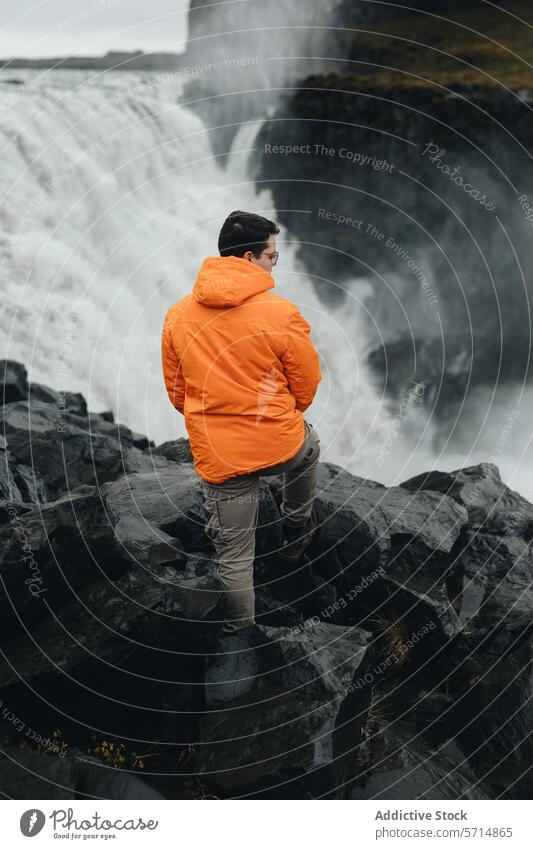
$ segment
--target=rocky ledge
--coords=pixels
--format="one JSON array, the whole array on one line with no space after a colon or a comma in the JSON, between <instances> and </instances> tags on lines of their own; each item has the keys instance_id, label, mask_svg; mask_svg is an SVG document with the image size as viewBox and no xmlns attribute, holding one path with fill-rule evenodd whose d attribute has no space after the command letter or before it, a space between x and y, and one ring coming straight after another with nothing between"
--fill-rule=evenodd
<instances>
[{"instance_id":1,"label":"rocky ledge","mask_svg":"<svg viewBox=\"0 0 533 849\"><path fill-rule=\"evenodd\" d=\"M316 588L306 597L286 593L277 556L281 478L262 479L256 554L257 620L264 638L261 671L244 703L219 712L207 708L203 681L206 660L216 647L218 591L214 550L204 531L205 516L201 489L186 439L157 446L105 414L89 413L83 396L30 383L23 365L6 360L1 365L4 386L0 448L0 636L2 652L0 675L0 790L13 798L344 798L437 799L530 798L532 790L532 575L533 506L503 483L492 464L419 476L392 488L351 475L332 463L321 463L316 509L321 529L307 553Z\"/></svg>"}]
</instances>

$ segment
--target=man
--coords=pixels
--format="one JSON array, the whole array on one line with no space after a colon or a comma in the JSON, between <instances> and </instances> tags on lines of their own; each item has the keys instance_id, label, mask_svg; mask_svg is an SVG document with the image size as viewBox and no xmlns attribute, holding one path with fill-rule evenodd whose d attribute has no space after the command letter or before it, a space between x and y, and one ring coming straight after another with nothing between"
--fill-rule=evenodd
<instances>
[{"instance_id":1,"label":"man","mask_svg":"<svg viewBox=\"0 0 533 849\"><path fill-rule=\"evenodd\" d=\"M298 560L316 531L316 517L313 509L320 444L316 431L302 416L313 400L321 377L318 354L310 339L310 327L294 303L271 292L275 285L271 272L278 259L276 240L279 229L274 222L255 214L235 210L224 222L218 239L219 256L204 259L192 292L168 310L163 328L162 359L165 384L171 403L184 415L196 471L202 479L208 521L205 529L215 545L224 604L224 622L220 644L221 660L210 669L210 681L241 678L218 691L219 701L229 700L251 684L241 677L255 673L251 648L256 640L253 571L260 478L285 472L281 509L282 523L279 557L286 563Z\"/></svg>"}]
</instances>

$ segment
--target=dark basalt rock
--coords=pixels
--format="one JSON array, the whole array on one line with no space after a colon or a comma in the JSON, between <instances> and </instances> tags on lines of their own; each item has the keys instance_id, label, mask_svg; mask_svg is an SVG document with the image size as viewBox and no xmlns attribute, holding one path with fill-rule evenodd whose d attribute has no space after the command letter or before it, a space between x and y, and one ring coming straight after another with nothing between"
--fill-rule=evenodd
<instances>
[{"instance_id":1,"label":"dark basalt rock","mask_svg":"<svg viewBox=\"0 0 533 849\"><path fill-rule=\"evenodd\" d=\"M155 443L142 434L132 433L132 442L135 447L143 451L152 446L155 446Z\"/></svg>"},{"instance_id":2,"label":"dark basalt rock","mask_svg":"<svg viewBox=\"0 0 533 849\"><path fill-rule=\"evenodd\" d=\"M97 759L81 751L72 750L66 758L31 750L8 747L0 755L0 790L10 798L23 799L158 799L164 798L141 779L116 769L110 769Z\"/></svg>"},{"instance_id":3,"label":"dark basalt rock","mask_svg":"<svg viewBox=\"0 0 533 849\"><path fill-rule=\"evenodd\" d=\"M523 626L530 619L533 606L533 555L530 544L519 538L468 530L464 537L464 544L456 558L457 568L454 575L458 591L454 603L460 622L476 634L476 638L481 639L504 625Z\"/></svg>"},{"instance_id":4,"label":"dark basalt rock","mask_svg":"<svg viewBox=\"0 0 533 849\"><path fill-rule=\"evenodd\" d=\"M259 592L263 591L268 594L272 601L276 600L281 603L280 610L286 605L298 612L299 616L305 618L316 616L320 619L326 620L337 600L338 593L332 583L326 581L316 573L309 558L304 552L296 564L289 565L281 560L281 566L275 571L271 569L262 569L260 564L253 570L258 582L257 587ZM275 624L269 620L262 624Z\"/></svg>"},{"instance_id":5,"label":"dark basalt rock","mask_svg":"<svg viewBox=\"0 0 533 849\"><path fill-rule=\"evenodd\" d=\"M1 404L11 403L15 401L26 399L28 395L28 388L27 371L23 364L10 360L0 360L0 379L3 388L1 398Z\"/></svg>"},{"instance_id":6,"label":"dark basalt rock","mask_svg":"<svg viewBox=\"0 0 533 849\"><path fill-rule=\"evenodd\" d=\"M219 599L213 560L207 560L201 570L193 557L181 570L168 566L154 567L154 573L140 567L132 570L115 582L100 580L81 588L71 601L51 612L48 620L39 622L30 632L10 642L6 650L9 662L0 659L0 677L4 688L18 686L21 680L33 682L64 670L71 670L88 662L97 663L100 659L116 665L143 646L152 650L152 662L158 651L170 652L169 666L175 663L173 653L178 657L181 650L192 651L205 640L205 621ZM151 668L149 660L138 672L149 675Z\"/></svg>"},{"instance_id":7,"label":"dark basalt rock","mask_svg":"<svg viewBox=\"0 0 533 849\"><path fill-rule=\"evenodd\" d=\"M29 507L33 508L37 505L44 503L47 497L47 491L46 484L43 478L38 475L34 469L29 466L19 463L13 467L13 476L23 503Z\"/></svg>"},{"instance_id":8,"label":"dark basalt rock","mask_svg":"<svg viewBox=\"0 0 533 849\"><path fill-rule=\"evenodd\" d=\"M207 550L210 544L203 531L205 516L198 480L189 466L167 468L157 473L134 474L100 488L84 485L57 500L18 518L16 534L10 525L0 530L0 572L7 593L1 607L8 612L11 606L26 623L35 622L47 616L47 610L65 602L84 585L102 579L113 582L134 565L153 571L165 566L186 567L186 551L191 552L196 544Z\"/></svg>"},{"instance_id":9,"label":"dark basalt rock","mask_svg":"<svg viewBox=\"0 0 533 849\"><path fill-rule=\"evenodd\" d=\"M520 626L515 623L504 624L490 637L476 647L468 667L468 678L460 668L452 685L455 698L461 700L463 721L457 737L460 746L478 778L487 780L501 798L518 799L530 799L533 788L531 765L533 761L533 744L531 740L531 731L533 720L533 687L530 670L533 647L533 631L530 619Z\"/></svg>"},{"instance_id":10,"label":"dark basalt rock","mask_svg":"<svg viewBox=\"0 0 533 849\"><path fill-rule=\"evenodd\" d=\"M2 438L2 443L0 446L0 524L9 520L8 508L10 504L19 503L23 501L22 495L15 481L15 479L10 467L9 456L6 439Z\"/></svg>"},{"instance_id":11,"label":"dark basalt rock","mask_svg":"<svg viewBox=\"0 0 533 849\"><path fill-rule=\"evenodd\" d=\"M16 618L28 624L46 617L50 605L58 604L68 599L72 591L100 577L116 578L126 569L125 564L117 558L111 545L112 531L107 521L95 487L84 486L53 503L19 517L15 528L8 525L0 529L0 569L4 590L0 602L3 617L0 623L0 633L4 639L9 636L11 624L9 614L14 613Z\"/></svg>"},{"instance_id":12,"label":"dark basalt rock","mask_svg":"<svg viewBox=\"0 0 533 849\"><path fill-rule=\"evenodd\" d=\"M55 405L57 409L65 409L80 416L87 416L88 412L86 399L81 393L65 392L58 392L45 385L33 382L29 384L27 396L26 394L25 398L29 398L31 402L40 401L50 404Z\"/></svg>"},{"instance_id":13,"label":"dark basalt rock","mask_svg":"<svg viewBox=\"0 0 533 849\"><path fill-rule=\"evenodd\" d=\"M400 486L389 488L357 477L330 463L322 463L319 468L318 491L315 506L320 528L319 537L310 545L309 552L316 570L321 571L334 583L340 594L350 600L356 595L359 602L378 612L383 605L392 599L399 614L409 611L409 620L415 628L428 621L437 623L442 638L450 637L459 630L460 624L448 598L446 585L453 549L468 518L467 511L452 498L432 492L418 493L416 497L408 496ZM281 498L282 477L273 479L271 485L277 501Z\"/></svg>"},{"instance_id":14,"label":"dark basalt rock","mask_svg":"<svg viewBox=\"0 0 533 849\"><path fill-rule=\"evenodd\" d=\"M490 798L469 766L465 756L452 741L433 752L431 745L415 723L395 722L383 727L376 726L359 757L361 770L359 782L348 791L347 799L364 799L479 800Z\"/></svg>"},{"instance_id":15,"label":"dark basalt rock","mask_svg":"<svg viewBox=\"0 0 533 849\"><path fill-rule=\"evenodd\" d=\"M414 493L428 491L441 492L451 497L468 510L469 522L455 545L447 579L448 593L462 626L473 632L478 640L501 626L515 623L519 626L527 621L532 608L533 553L531 549L531 538L533 527L533 505L502 482L497 467L487 462L479 465L448 473L438 472L418 476L405 482L400 486Z\"/></svg>"},{"instance_id":16,"label":"dark basalt rock","mask_svg":"<svg viewBox=\"0 0 533 849\"><path fill-rule=\"evenodd\" d=\"M470 523L474 522L479 528L485 519L490 519L493 523L500 514L517 514L516 521L533 521L533 505L520 495L509 488L502 482L498 468L493 463L480 463L478 465L448 472L433 471L415 476L400 484L402 488L412 492L428 491L439 492L449 496L468 509Z\"/></svg>"},{"instance_id":17,"label":"dark basalt rock","mask_svg":"<svg viewBox=\"0 0 533 849\"><path fill-rule=\"evenodd\" d=\"M45 483L31 468L22 464L15 465L10 452L7 447L7 441L3 439L4 448L0 448L0 526L10 521L15 521L16 517L34 508L38 504L46 501L47 496Z\"/></svg>"},{"instance_id":18,"label":"dark basalt rock","mask_svg":"<svg viewBox=\"0 0 533 849\"><path fill-rule=\"evenodd\" d=\"M196 764L199 773L234 796L265 794L282 784L290 791L290 782L296 777L331 793L338 782L335 771L343 759L337 750L334 758L333 734L340 738L336 722L355 672L363 662L372 635L363 630L307 621L301 628L272 628L259 626L266 646L259 651L260 672L251 691L231 708L207 711L200 725L202 748ZM352 746L357 746L357 739L352 739Z\"/></svg>"},{"instance_id":19,"label":"dark basalt rock","mask_svg":"<svg viewBox=\"0 0 533 849\"><path fill-rule=\"evenodd\" d=\"M202 483L195 470L187 439L153 446L109 415L86 412L82 397L71 393L71 409L57 410L61 394L35 383L27 387L23 366L9 364L11 401L1 407L4 425L0 445L0 633L3 655L0 673L4 711L0 718L5 746L15 743L11 714L22 716L27 727L64 729L70 750L87 748L89 732L162 746L152 784L175 799L194 793L263 798L530 798L532 633L533 505L502 483L497 467L488 463L448 473L431 471L391 488L352 475L334 464L320 463L316 511L320 527L301 564L288 566L279 559L281 477L261 479L255 565L258 625L265 644L248 703L210 711L204 697L205 657L213 651L222 616L213 544L206 534ZM135 790L106 783L119 773L92 766L93 794L81 773L57 766L66 793L118 798ZM25 791L22 780L9 795L48 792L33 784ZM299 594L300 570L309 589ZM54 756L31 752L51 765Z\"/></svg>"},{"instance_id":20,"label":"dark basalt rock","mask_svg":"<svg viewBox=\"0 0 533 849\"><path fill-rule=\"evenodd\" d=\"M456 703L454 724L458 743L478 778L487 781L503 796L509 798L530 798L532 786L530 768L533 752L529 731L531 727L531 681L526 669L531 661L532 637L531 611L533 604L533 553L531 549L532 505L502 482L497 467L489 463L448 473L436 472L411 479L401 485L413 492L429 489L446 493L469 510L469 522L456 546L448 583L449 595L461 625L460 637L443 656L443 674Z\"/></svg>"},{"instance_id":21,"label":"dark basalt rock","mask_svg":"<svg viewBox=\"0 0 533 849\"><path fill-rule=\"evenodd\" d=\"M124 515L133 515L144 521L151 523L172 536L181 538L188 550L207 544L204 532L205 514L202 493L202 483L190 464L178 465L162 461L165 465L156 472L147 472L125 476L114 482L108 484L102 488L108 510L116 521Z\"/></svg>"},{"instance_id":22,"label":"dark basalt rock","mask_svg":"<svg viewBox=\"0 0 533 849\"><path fill-rule=\"evenodd\" d=\"M369 571L391 563L395 569L406 551L411 562L413 557L420 559L450 552L468 518L466 511L451 498L428 492L413 499L400 487L386 487L354 476L334 464L321 462L319 469L318 492L315 507L320 527L320 547L316 546L317 553L335 547L344 572L338 577L352 582ZM277 500L281 498L282 477L278 476L271 485Z\"/></svg>"},{"instance_id":23,"label":"dark basalt rock","mask_svg":"<svg viewBox=\"0 0 533 849\"><path fill-rule=\"evenodd\" d=\"M50 612L49 616L5 647L0 669L4 702L24 717L34 711L41 715L40 699L58 708L67 716L74 716L81 727L105 728L108 736L120 737L128 728L131 734L144 737L154 716L150 711L166 704L169 715L200 709L203 686L201 675L203 654L212 644L215 634L210 618L220 596L214 573L214 560L207 560L200 566L194 557L181 569L156 565L153 572L139 566L115 581L100 580L81 588L69 602ZM151 732L161 739L163 730L154 728Z\"/></svg>"},{"instance_id":24,"label":"dark basalt rock","mask_svg":"<svg viewBox=\"0 0 533 849\"><path fill-rule=\"evenodd\" d=\"M161 456L170 461L181 463L193 463L193 458L188 439L180 438L178 439L165 442L158 446L145 448L145 453Z\"/></svg>"},{"instance_id":25,"label":"dark basalt rock","mask_svg":"<svg viewBox=\"0 0 533 849\"><path fill-rule=\"evenodd\" d=\"M463 706L457 703L454 695L437 688L427 691L416 679L416 663L410 655L405 663L396 668L390 667L379 678L376 672L384 667L378 663L369 675L357 677L356 688L360 698L365 690L372 691L371 701L361 732L361 743L356 750L357 771L354 779L345 785L345 797L352 799L483 799L491 797L490 782L472 768L460 739L461 729L465 720ZM438 661L424 678L439 678Z\"/></svg>"},{"instance_id":26,"label":"dark basalt rock","mask_svg":"<svg viewBox=\"0 0 533 849\"><path fill-rule=\"evenodd\" d=\"M46 481L46 496L49 501L83 484L100 484L128 473L166 466L162 458L148 458L134 444L134 437L130 429L122 425L109 422L97 415L80 416L44 401L23 401L5 405L2 409L2 426L14 463L30 467L36 472L38 479Z\"/></svg>"}]
</instances>

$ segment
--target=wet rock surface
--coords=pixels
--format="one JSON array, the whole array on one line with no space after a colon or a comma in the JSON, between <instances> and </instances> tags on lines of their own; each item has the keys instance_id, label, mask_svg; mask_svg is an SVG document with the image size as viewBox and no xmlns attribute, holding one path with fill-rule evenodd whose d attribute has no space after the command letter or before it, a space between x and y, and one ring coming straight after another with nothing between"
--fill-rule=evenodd
<instances>
[{"instance_id":1,"label":"wet rock surface","mask_svg":"<svg viewBox=\"0 0 533 849\"><path fill-rule=\"evenodd\" d=\"M149 785L138 778L117 771L112 773L104 767L100 761L80 751L71 751L66 759L55 758L36 751L22 751L16 748L7 748L0 756L0 783L3 788L9 784L13 799L163 799Z\"/></svg>"},{"instance_id":2,"label":"wet rock surface","mask_svg":"<svg viewBox=\"0 0 533 849\"><path fill-rule=\"evenodd\" d=\"M57 393L29 383L23 366L9 362L0 448L0 701L0 790L14 798L347 798L434 799L531 798L531 699L533 538L533 505L504 485L494 464L417 476L393 488L351 475L335 464L320 463L316 510L320 529L301 561L289 567L278 558L282 478L262 478L255 565L258 634L257 670L248 692L229 706L213 708L206 699L204 675L217 649L222 617L215 551L207 534L201 484L185 439L157 447L108 415L90 414L82 397L73 393L58 425Z\"/></svg>"},{"instance_id":3,"label":"wet rock surface","mask_svg":"<svg viewBox=\"0 0 533 849\"><path fill-rule=\"evenodd\" d=\"M261 627L264 644L258 650L258 671L252 689L229 707L211 710L204 715L200 728L203 745L197 764L199 772L215 784L235 795L269 796L272 791L277 795L291 792L291 785L295 783L324 794L335 790L338 782L336 775L342 764L342 756L333 747L335 725L355 672L363 662L372 638L371 633L363 630L307 621L306 627L282 628ZM357 736L350 740L354 751L357 746ZM342 731L337 728L337 739Z\"/></svg>"}]
</instances>

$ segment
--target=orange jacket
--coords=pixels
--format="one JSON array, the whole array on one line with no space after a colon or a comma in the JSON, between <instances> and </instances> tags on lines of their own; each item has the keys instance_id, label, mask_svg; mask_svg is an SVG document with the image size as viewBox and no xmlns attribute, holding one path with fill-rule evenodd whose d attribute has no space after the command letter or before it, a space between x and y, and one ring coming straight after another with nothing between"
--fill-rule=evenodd
<instances>
[{"instance_id":1,"label":"orange jacket","mask_svg":"<svg viewBox=\"0 0 533 849\"><path fill-rule=\"evenodd\" d=\"M184 415L196 472L207 482L218 483L233 477L281 463L293 457L302 446L305 433L302 413L312 402L321 378L318 354L310 339L310 327L293 302L267 291L275 286L272 275L258 266L242 258L212 256L204 260L191 293L172 306L166 314L162 337L162 361L165 384L171 403Z\"/></svg>"}]
</instances>

